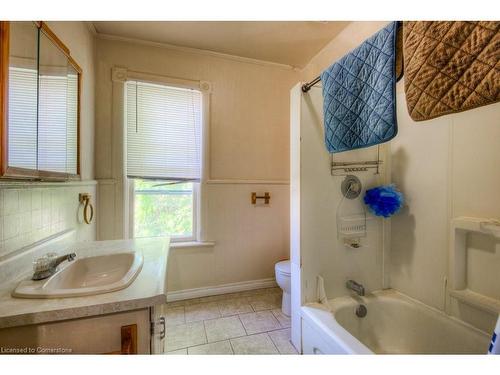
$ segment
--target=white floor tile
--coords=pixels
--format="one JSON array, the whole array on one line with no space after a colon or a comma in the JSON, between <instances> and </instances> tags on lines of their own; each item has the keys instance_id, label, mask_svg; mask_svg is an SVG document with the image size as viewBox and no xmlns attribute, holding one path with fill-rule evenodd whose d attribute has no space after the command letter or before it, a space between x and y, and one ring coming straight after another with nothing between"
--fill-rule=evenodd
<instances>
[{"instance_id":1,"label":"white floor tile","mask_svg":"<svg viewBox=\"0 0 500 375\"><path fill-rule=\"evenodd\" d=\"M292 345L291 341L291 329L283 329L285 330L280 330L269 332L268 334L278 350L282 354L297 354L296 348Z\"/></svg>"},{"instance_id":2,"label":"white floor tile","mask_svg":"<svg viewBox=\"0 0 500 375\"><path fill-rule=\"evenodd\" d=\"M186 323L185 322L185 315L184 308L185 307L181 306L180 307L168 308L165 310L166 326L172 326L182 324Z\"/></svg>"},{"instance_id":3,"label":"white floor tile","mask_svg":"<svg viewBox=\"0 0 500 375\"><path fill-rule=\"evenodd\" d=\"M290 342L290 318L283 314L281 310L281 288L268 288L225 295L199 298L183 301L168 303L165 310L165 314L167 326L166 341L167 354L233 354L268 354L296 354L295 348Z\"/></svg>"},{"instance_id":4,"label":"white floor tile","mask_svg":"<svg viewBox=\"0 0 500 375\"><path fill-rule=\"evenodd\" d=\"M235 354L279 354L275 346L270 338L266 332L261 334L247 336L230 340Z\"/></svg>"},{"instance_id":5,"label":"white floor tile","mask_svg":"<svg viewBox=\"0 0 500 375\"><path fill-rule=\"evenodd\" d=\"M228 316L240 314L244 313L253 312L253 310L249 303L248 298L236 298L220 301L219 302L219 308L222 316Z\"/></svg>"},{"instance_id":6,"label":"white floor tile","mask_svg":"<svg viewBox=\"0 0 500 375\"><path fill-rule=\"evenodd\" d=\"M185 317L186 323L189 322L201 321L211 319L217 318L221 317L221 316L217 302L208 302L206 303L202 303L190 305L185 306Z\"/></svg>"},{"instance_id":7,"label":"white floor tile","mask_svg":"<svg viewBox=\"0 0 500 375\"><path fill-rule=\"evenodd\" d=\"M188 348L188 355L200 355L204 354L209 355L223 355L234 354L230 343L227 339L226 341L221 341L207 344Z\"/></svg>"},{"instance_id":8,"label":"white floor tile","mask_svg":"<svg viewBox=\"0 0 500 375\"><path fill-rule=\"evenodd\" d=\"M281 308L281 294L265 294L263 295L258 295L249 297L252 308L256 311L269 310L279 308Z\"/></svg>"},{"instance_id":9,"label":"white floor tile","mask_svg":"<svg viewBox=\"0 0 500 375\"><path fill-rule=\"evenodd\" d=\"M227 317L204 321L207 337L208 343L212 342L219 341L242 336L246 336L246 332L238 316L230 316L232 317Z\"/></svg>"},{"instance_id":10,"label":"white floor tile","mask_svg":"<svg viewBox=\"0 0 500 375\"><path fill-rule=\"evenodd\" d=\"M187 348L183 348L185 349L181 349L172 351L165 353L168 355L186 355L188 354L188 350Z\"/></svg>"},{"instance_id":11,"label":"white floor tile","mask_svg":"<svg viewBox=\"0 0 500 375\"><path fill-rule=\"evenodd\" d=\"M263 332L279 329L282 327L270 311L261 311L259 312L244 314L239 315L239 316L248 335Z\"/></svg>"},{"instance_id":12,"label":"white floor tile","mask_svg":"<svg viewBox=\"0 0 500 375\"><path fill-rule=\"evenodd\" d=\"M192 346L208 343L207 342L204 325L203 322L194 322L190 323L167 327L166 340L166 350L171 351Z\"/></svg>"},{"instance_id":13,"label":"white floor tile","mask_svg":"<svg viewBox=\"0 0 500 375\"><path fill-rule=\"evenodd\" d=\"M287 328L291 327L291 317L284 314L281 309L273 309L272 312L275 317L283 328Z\"/></svg>"}]
</instances>

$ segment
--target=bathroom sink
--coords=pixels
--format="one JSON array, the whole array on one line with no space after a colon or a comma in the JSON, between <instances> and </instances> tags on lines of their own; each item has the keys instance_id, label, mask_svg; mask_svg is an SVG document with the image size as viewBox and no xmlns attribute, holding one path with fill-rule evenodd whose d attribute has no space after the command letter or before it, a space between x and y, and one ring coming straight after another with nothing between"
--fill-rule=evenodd
<instances>
[{"instance_id":1,"label":"bathroom sink","mask_svg":"<svg viewBox=\"0 0 500 375\"><path fill-rule=\"evenodd\" d=\"M142 254L135 252L123 252L111 254L94 256L77 259L71 262L65 264L53 275L46 279L37 281L33 280L25 280L20 283L12 293L12 297L29 298L53 298L72 297L98 294L116 291L128 287L134 280L142 268L143 260Z\"/></svg>"}]
</instances>

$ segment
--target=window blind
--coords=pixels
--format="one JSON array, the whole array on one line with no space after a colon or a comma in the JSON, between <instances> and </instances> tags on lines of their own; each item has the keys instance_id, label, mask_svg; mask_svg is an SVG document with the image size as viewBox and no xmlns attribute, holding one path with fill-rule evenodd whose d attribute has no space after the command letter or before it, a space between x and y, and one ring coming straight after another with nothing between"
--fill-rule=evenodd
<instances>
[{"instance_id":1,"label":"window blind","mask_svg":"<svg viewBox=\"0 0 500 375\"><path fill-rule=\"evenodd\" d=\"M201 181L201 143L202 109L202 95L200 91L195 90L142 82L128 81L126 85L126 116L127 138L127 177L180 181L185 180Z\"/></svg>"},{"instance_id":2,"label":"window blind","mask_svg":"<svg viewBox=\"0 0 500 375\"><path fill-rule=\"evenodd\" d=\"M66 130L66 169L67 173L76 174L77 172L78 142L78 75L69 73L67 76L67 94L66 99L67 107L66 119L67 123Z\"/></svg>"},{"instance_id":3,"label":"window blind","mask_svg":"<svg viewBox=\"0 0 500 375\"><path fill-rule=\"evenodd\" d=\"M37 70L13 67L9 67L9 99L8 104L9 108L8 125L9 139L8 158L10 166L15 167L33 169L37 169L37 77Z\"/></svg>"},{"instance_id":4,"label":"window blind","mask_svg":"<svg viewBox=\"0 0 500 375\"><path fill-rule=\"evenodd\" d=\"M38 135L39 139L38 160L38 169L57 172L66 172L66 90L66 77L48 76L39 76L39 128Z\"/></svg>"},{"instance_id":5,"label":"window blind","mask_svg":"<svg viewBox=\"0 0 500 375\"><path fill-rule=\"evenodd\" d=\"M43 170L57 172L76 174L77 140L77 114L76 109L78 86L78 79L77 75L71 74L66 75L39 75L39 82L38 134L39 141L38 148L38 169Z\"/></svg>"}]
</instances>

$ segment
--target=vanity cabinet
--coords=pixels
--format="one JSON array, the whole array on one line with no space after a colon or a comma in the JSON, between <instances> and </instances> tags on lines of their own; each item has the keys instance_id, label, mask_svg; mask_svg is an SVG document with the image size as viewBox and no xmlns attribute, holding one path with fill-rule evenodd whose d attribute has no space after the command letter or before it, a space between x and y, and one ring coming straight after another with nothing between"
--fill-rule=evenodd
<instances>
[{"instance_id":1,"label":"vanity cabinet","mask_svg":"<svg viewBox=\"0 0 500 375\"><path fill-rule=\"evenodd\" d=\"M72 57L69 50L44 22L18 21L0 21L0 178L46 180L65 180L78 178L80 173L79 160L79 131L82 70Z\"/></svg>"},{"instance_id":2,"label":"vanity cabinet","mask_svg":"<svg viewBox=\"0 0 500 375\"><path fill-rule=\"evenodd\" d=\"M12 348L26 350L26 354L161 354L165 352L165 327L162 312L162 306L155 307L92 317L16 327L0 329L0 347L4 355L6 349Z\"/></svg>"}]
</instances>

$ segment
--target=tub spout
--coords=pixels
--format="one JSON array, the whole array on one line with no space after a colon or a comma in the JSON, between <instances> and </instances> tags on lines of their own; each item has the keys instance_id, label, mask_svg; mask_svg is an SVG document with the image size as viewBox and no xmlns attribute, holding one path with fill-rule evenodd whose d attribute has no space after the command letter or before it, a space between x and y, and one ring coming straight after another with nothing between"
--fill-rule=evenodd
<instances>
[{"instance_id":1,"label":"tub spout","mask_svg":"<svg viewBox=\"0 0 500 375\"><path fill-rule=\"evenodd\" d=\"M346 283L346 288L351 290L355 292L360 296L364 296L365 294L365 290L363 285L356 282L357 281L352 280L348 280Z\"/></svg>"}]
</instances>

